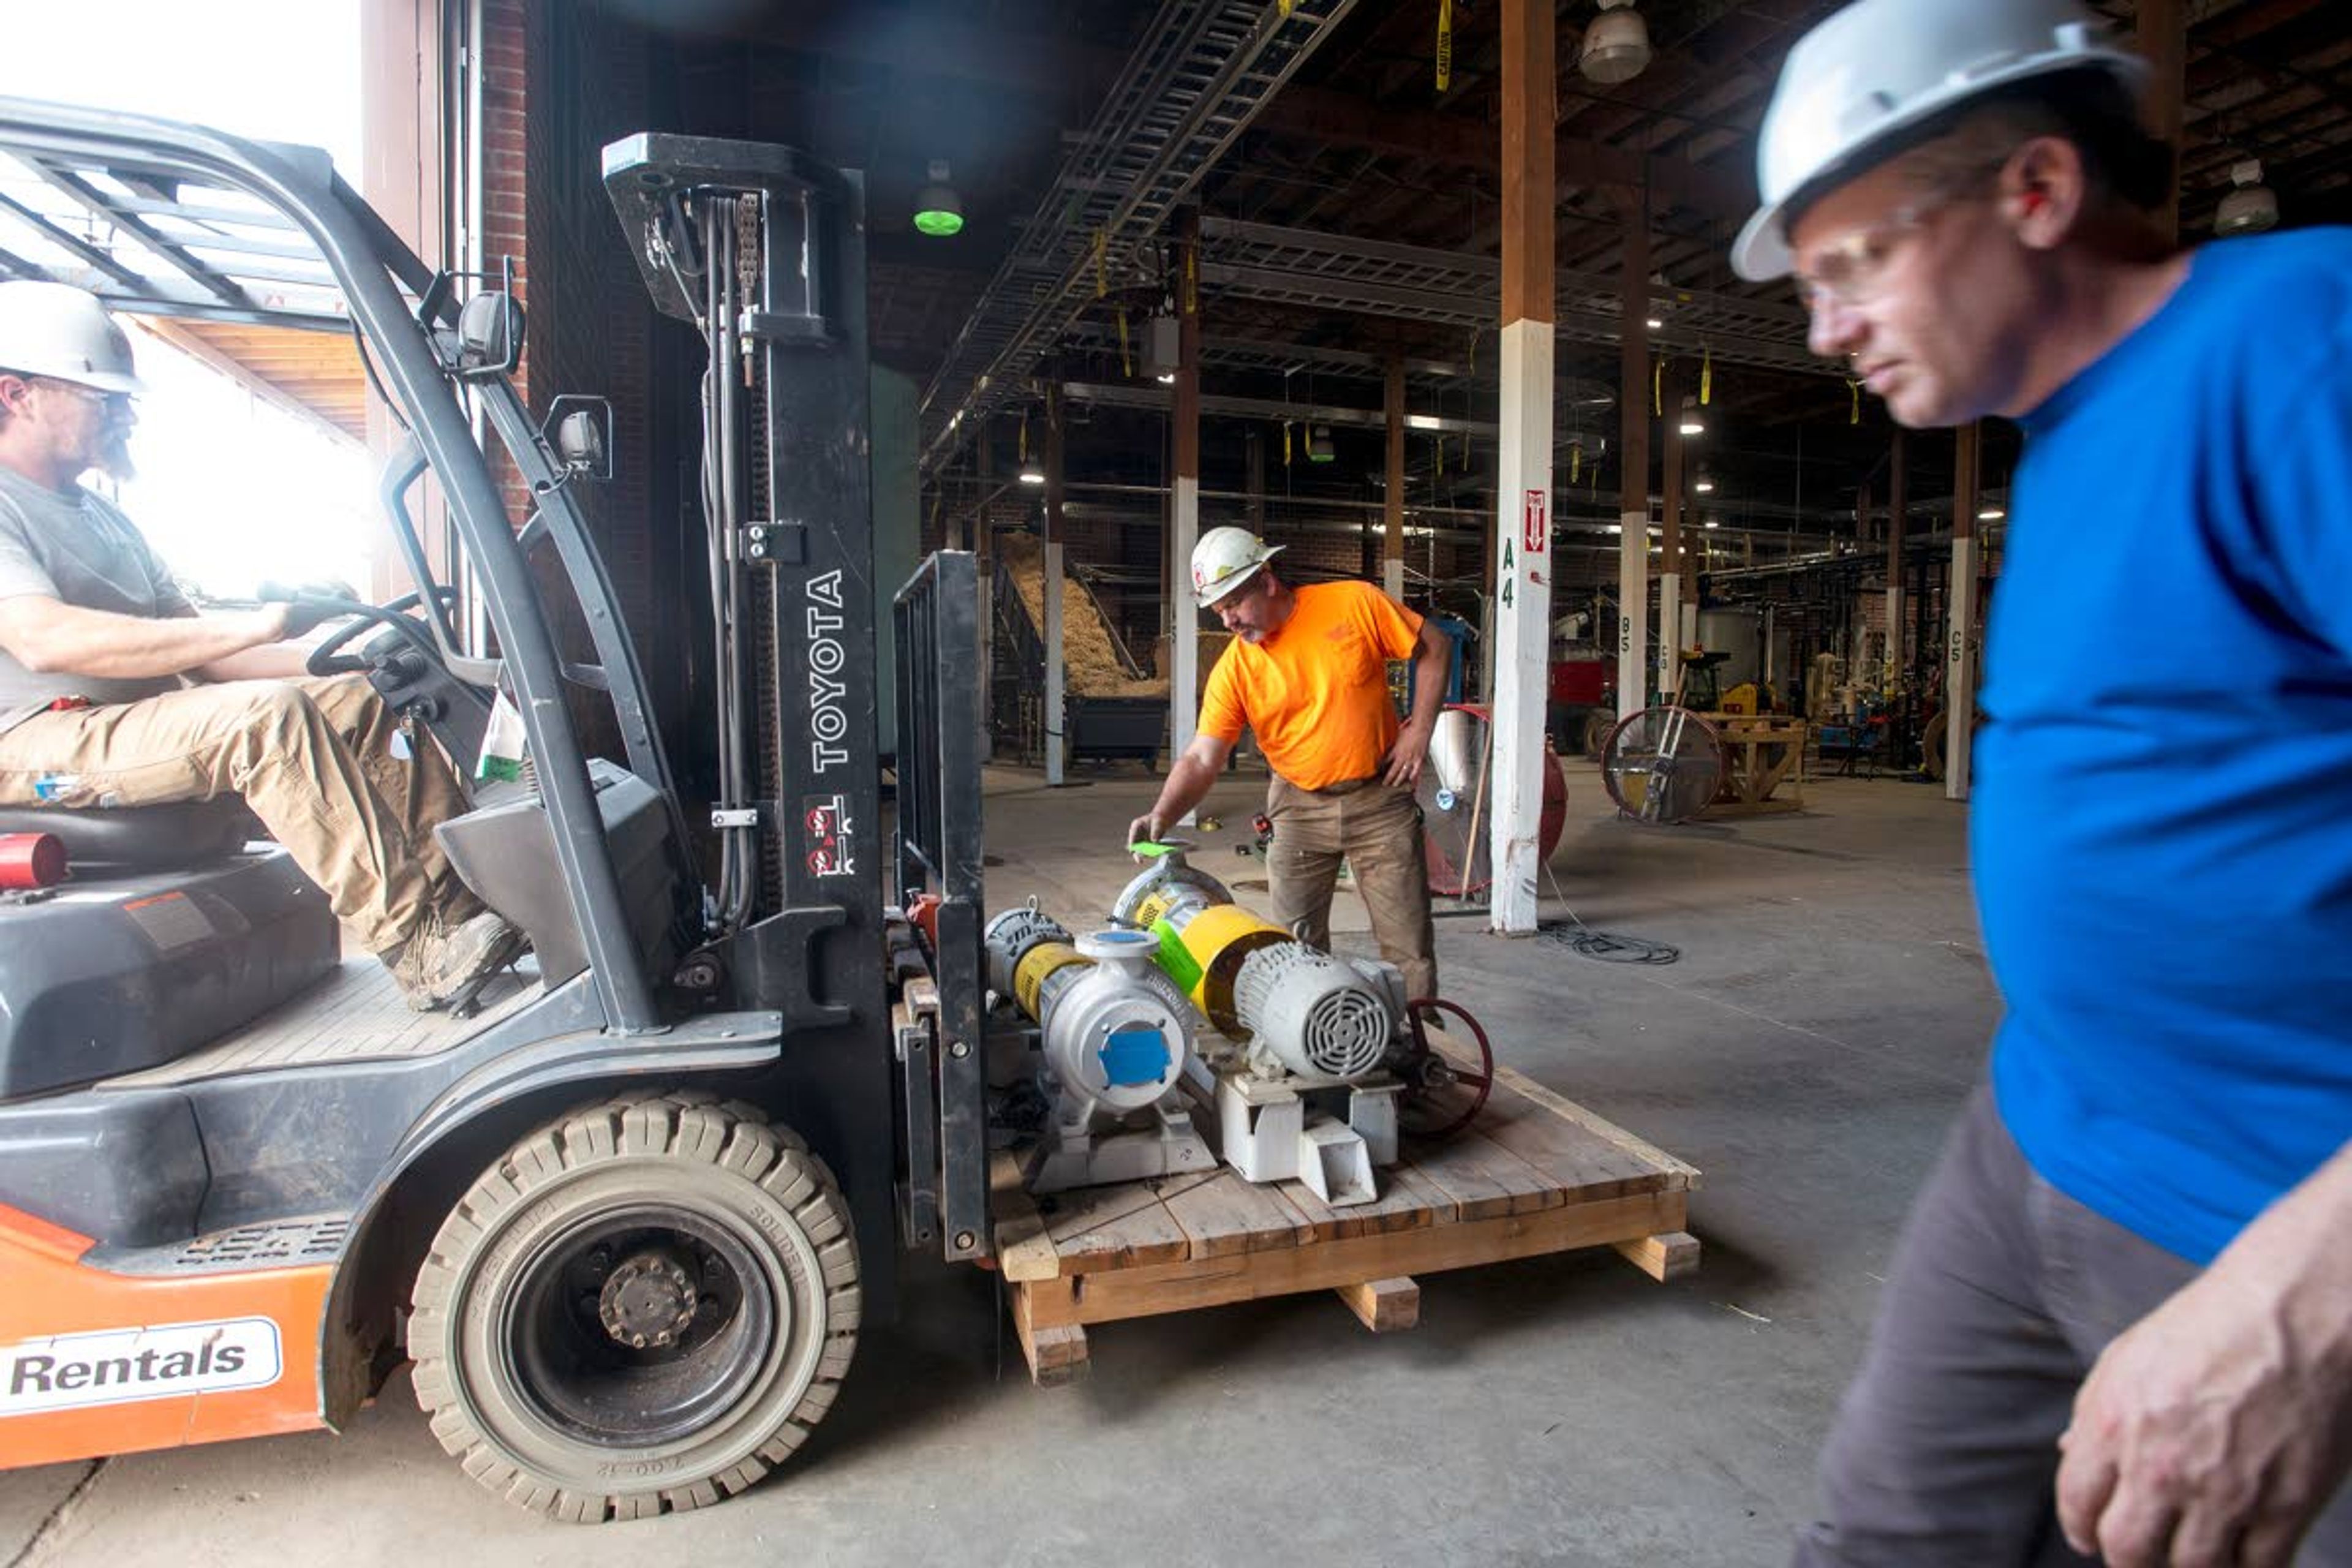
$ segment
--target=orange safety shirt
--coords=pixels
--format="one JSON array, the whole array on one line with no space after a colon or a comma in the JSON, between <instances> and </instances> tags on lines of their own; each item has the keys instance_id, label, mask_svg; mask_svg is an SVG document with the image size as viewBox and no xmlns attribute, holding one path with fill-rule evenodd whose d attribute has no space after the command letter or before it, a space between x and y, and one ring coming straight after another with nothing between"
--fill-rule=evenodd
<instances>
[{"instance_id":1,"label":"orange safety shirt","mask_svg":"<svg viewBox=\"0 0 2352 1568\"><path fill-rule=\"evenodd\" d=\"M1232 745L1248 727L1273 770L1294 785L1312 790L1377 774L1402 726L1387 685L1386 661L1412 658L1423 619L1367 583L1342 581L1297 586L1294 613L1279 630L1258 646L1234 639L1215 664L1203 692L1198 729Z\"/></svg>"}]
</instances>

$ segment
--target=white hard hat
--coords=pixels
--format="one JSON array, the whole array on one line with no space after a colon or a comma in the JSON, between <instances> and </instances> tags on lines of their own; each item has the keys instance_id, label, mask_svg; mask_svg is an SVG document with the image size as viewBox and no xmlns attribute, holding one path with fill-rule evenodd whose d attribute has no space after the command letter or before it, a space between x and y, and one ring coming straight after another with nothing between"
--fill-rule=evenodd
<instances>
[{"instance_id":1,"label":"white hard hat","mask_svg":"<svg viewBox=\"0 0 2352 1568\"><path fill-rule=\"evenodd\" d=\"M1758 180L1762 205L1743 228L1730 254L1735 272L1752 282L1785 276L1793 267L1784 221L1790 199L1826 175L1864 165L1864 155L1937 114L2002 86L2061 71L2090 68L2112 71L2136 90L2148 69L2144 59L2106 40L2095 17L2074 0L1860 0L1821 23L1790 50L1760 128Z\"/></svg>"},{"instance_id":2,"label":"white hard hat","mask_svg":"<svg viewBox=\"0 0 2352 1568\"><path fill-rule=\"evenodd\" d=\"M1248 531L1235 526L1220 526L1201 536L1192 554L1192 574L1197 606L1208 608L1246 582L1261 566L1285 547L1268 546Z\"/></svg>"},{"instance_id":3,"label":"white hard hat","mask_svg":"<svg viewBox=\"0 0 2352 1568\"><path fill-rule=\"evenodd\" d=\"M110 394L142 395L148 390L134 373L131 347L127 335L93 294L69 285L35 280L0 282L0 369L70 383Z\"/></svg>"}]
</instances>

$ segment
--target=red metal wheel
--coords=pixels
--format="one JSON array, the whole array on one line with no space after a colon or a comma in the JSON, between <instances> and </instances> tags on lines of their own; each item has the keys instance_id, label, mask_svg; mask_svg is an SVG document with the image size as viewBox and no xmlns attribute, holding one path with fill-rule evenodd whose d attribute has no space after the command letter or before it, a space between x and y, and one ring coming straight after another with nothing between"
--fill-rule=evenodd
<instances>
[{"instance_id":1,"label":"red metal wheel","mask_svg":"<svg viewBox=\"0 0 2352 1568\"><path fill-rule=\"evenodd\" d=\"M1409 1003L1406 1011L1413 1044L1400 1072L1407 1086L1398 1111L1402 1131L1423 1139L1442 1140L1464 1131L1486 1105L1494 1086L1496 1067L1488 1036L1476 1019L1463 1006L1444 998L1429 997ZM1432 1047L1426 1034L1423 1014L1450 1014L1466 1026L1479 1054L1479 1068L1473 1071Z\"/></svg>"}]
</instances>

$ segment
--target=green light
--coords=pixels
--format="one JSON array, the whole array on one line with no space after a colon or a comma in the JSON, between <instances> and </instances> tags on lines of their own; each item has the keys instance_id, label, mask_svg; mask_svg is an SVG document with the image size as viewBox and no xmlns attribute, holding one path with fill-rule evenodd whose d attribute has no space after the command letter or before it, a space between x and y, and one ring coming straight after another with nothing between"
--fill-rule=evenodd
<instances>
[{"instance_id":1,"label":"green light","mask_svg":"<svg viewBox=\"0 0 2352 1568\"><path fill-rule=\"evenodd\" d=\"M934 237L948 237L959 233L963 226L963 219L961 214L953 210L926 209L916 213L913 219L914 226L922 234Z\"/></svg>"}]
</instances>

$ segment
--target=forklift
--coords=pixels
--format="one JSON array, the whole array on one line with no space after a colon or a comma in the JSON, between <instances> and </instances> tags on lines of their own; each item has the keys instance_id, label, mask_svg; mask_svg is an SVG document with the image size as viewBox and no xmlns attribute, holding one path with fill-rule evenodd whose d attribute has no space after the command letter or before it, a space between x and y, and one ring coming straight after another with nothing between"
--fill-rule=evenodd
<instances>
[{"instance_id":1,"label":"forklift","mask_svg":"<svg viewBox=\"0 0 2352 1568\"><path fill-rule=\"evenodd\" d=\"M861 178L774 145L643 133L604 149L606 193L657 310L704 339L702 511L708 533L718 786L690 825L620 608L577 498L610 468L612 411L596 397L560 397L536 424L513 386L526 324L509 278L428 268L338 176L324 153L125 114L0 99L0 152L106 218L119 249L36 213L53 270L125 312L349 332L400 434L379 493L416 591L385 605L341 604L355 620L312 653L312 672L361 674L471 782L470 809L438 832L467 886L528 934L535 958L454 1012L412 1016L373 957L343 954L327 902L230 799L145 808L0 811L0 831L61 841L73 878L0 894L0 1464L18 1466L343 1425L404 1356L435 1436L468 1475L524 1508L573 1522L637 1518L720 1502L785 1460L835 1402L866 1317L889 1313L902 1250L989 1263L982 1056L976 584L970 555L935 555L896 596L898 811L887 840L881 816ZM482 766L499 725L517 717L528 747L520 768ZM505 467L530 498L519 529L500 496ZM583 714L619 738L592 756ZM428 475L446 523L423 521ZM566 654L566 623L593 656Z\"/></svg>"}]
</instances>

